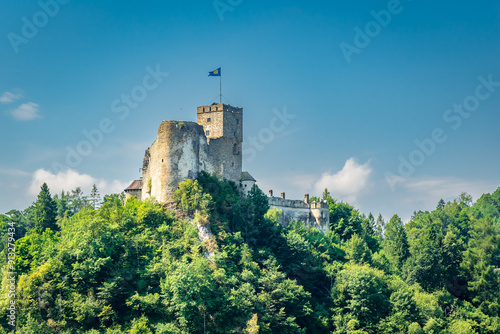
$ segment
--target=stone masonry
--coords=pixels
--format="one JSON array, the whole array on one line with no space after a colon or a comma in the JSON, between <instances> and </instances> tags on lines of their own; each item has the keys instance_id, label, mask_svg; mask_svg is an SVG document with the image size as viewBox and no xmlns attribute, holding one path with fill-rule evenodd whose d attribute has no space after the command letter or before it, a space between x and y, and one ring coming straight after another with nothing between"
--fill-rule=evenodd
<instances>
[{"instance_id":1,"label":"stone masonry","mask_svg":"<svg viewBox=\"0 0 500 334\"><path fill-rule=\"evenodd\" d=\"M134 196L138 199L153 197L161 203L167 203L172 201L173 194L180 183L186 179L197 179L201 171L221 176L234 182L242 188L242 193L246 194L256 181L249 173L242 171L243 113L243 108L235 107L225 104L215 104L197 107L197 122L181 121L163 121L159 127L156 140L145 152L142 168L142 180L136 180L125 190L127 199ZM270 207L275 207L283 212L281 222L285 227L293 220L303 221L306 226L314 227L326 233L329 229L329 219L328 206L324 203L314 203L310 204L306 201L284 199L284 192L281 199L270 195L269 201Z\"/></svg>"}]
</instances>

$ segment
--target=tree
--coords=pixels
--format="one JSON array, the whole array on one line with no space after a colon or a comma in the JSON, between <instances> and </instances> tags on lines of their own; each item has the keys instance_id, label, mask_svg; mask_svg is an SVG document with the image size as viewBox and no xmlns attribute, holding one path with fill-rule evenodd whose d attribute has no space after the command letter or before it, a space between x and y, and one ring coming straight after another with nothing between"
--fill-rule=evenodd
<instances>
[{"instance_id":1,"label":"tree","mask_svg":"<svg viewBox=\"0 0 500 334\"><path fill-rule=\"evenodd\" d=\"M365 220L364 218L362 222L363 231L364 235L374 235L375 233L376 224L373 216L370 212L368 216Z\"/></svg>"},{"instance_id":2,"label":"tree","mask_svg":"<svg viewBox=\"0 0 500 334\"><path fill-rule=\"evenodd\" d=\"M369 263L371 259L370 251L367 246L364 240L360 238L356 233L351 238L346 244L346 258L352 262L357 263Z\"/></svg>"},{"instance_id":3,"label":"tree","mask_svg":"<svg viewBox=\"0 0 500 334\"><path fill-rule=\"evenodd\" d=\"M217 324L213 321L213 316L221 306L221 296L212 271L210 270L208 262L200 258L196 258L191 263L183 262L178 264L178 268L171 274L167 277L163 288L163 292L168 298L168 302L178 317L181 325L186 328L188 332L205 333L207 328L215 332L214 328Z\"/></svg>"},{"instance_id":4,"label":"tree","mask_svg":"<svg viewBox=\"0 0 500 334\"><path fill-rule=\"evenodd\" d=\"M252 318L248 321L246 326L243 330L243 333L246 334L258 334L259 332L258 318L257 314L253 314Z\"/></svg>"},{"instance_id":5,"label":"tree","mask_svg":"<svg viewBox=\"0 0 500 334\"><path fill-rule=\"evenodd\" d=\"M69 193L65 193L63 189L60 195L61 196L55 195L54 198L55 202L56 200L57 206L57 215L59 219L64 218L65 214L70 214L69 209L70 211L69 204Z\"/></svg>"},{"instance_id":6,"label":"tree","mask_svg":"<svg viewBox=\"0 0 500 334\"><path fill-rule=\"evenodd\" d=\"M378 270L365 265L348 264L337 276L337 281L332 292L335 307L334 314L338 316L348 315L353 316L355 320L359 321L361 328L367 328L374 327L379 321L389 313L389 301L387 284L384 278L384 273Z\"/></svg>"},{"instance_id":7,"label":"tree","mask_svg":"<svg viewBox=\"0 0 500 334\"><path fill-rule=\"evenodd\" d=\"M173 198L176 203L181 209L184 212L189 215L193 215L197 210L206 211L207 208L212 199L210 195L204 194L201 186L199 185L198 180L192 181L194 180L187 179L180 183L177 190L174 193Z\"/></svg>"},{"instance_id":8,"label":"tree","mask_svg":"<svg viewBox=\"0 0 500 334\"><path fill-rule=\"evenodd\" d=\"M499 309L500 297L500 282L499 275L495 274L492 264L494 258L494 254L498 251L500 244L500 237L497 233L491 220L487 218L482 218L473 222L471 232L471 238L469 242L468 247L464 254L464 259L462 265L468 274L470 278L468 283L473 303L479 305L489 306L494 302L493 308Z\"/></svg>"},{"instance_id":9,"label":"tree","mask_svg":"<svg viewBox=\"0 0 500 334\"><path fill-rule=\"evenodd\" d=\"M385 240L384 240L386 252L389 257L396 266L401 269L404 263L409 256L409 246L406 231L404 225L402 221L398 215L394 215L390 220L386 227L385 236Z\"/></svg>"},{"instance_id":10,"label":"tree","mask_svg":"<svg viewBox=\"0 0 500 334\"><path fill-rule=\"evenodd\" d=\"M325 200L327 201L331 199L331 195L327 188L326 187L322 195L322 200L325 201Z\"/></svg>"},{"instance_id":11,"label":"tree","mask_svg":"<svg viewBox=\"0 0 500 334\"><path fill-rule=\"evenodd\" d=\"M56 203L52 198L48 187L46 183L42 183L41 190L35 203L35 207L34 226L36 232L41 234L47 227L55 232L58 228L56 224L57 212L57 207Z\"/></svg>"},{"instance_id":12,"label":"tree","mask_svg":"<svg viewBox=\"0 0 500 334\"><path fill-rule=\"evenodd\" d=\"M449 230L446 234L443 240L443 244L441 252L443 272L443 282L449 292L456 296L460 296L463 295L461 289L461 275L460 268L463 258L463 251L465 250L465 246L462 240L453 231Z\"/></svg>"},{"instance_id":13,"label":"tree","mask_svg":"<svg viewBox=\"0 0 500 334\"><path fill-rule=\"evenodd\" d=\"M101 202L101 200L99 192L95 184L94 184L91 191L90 196L90 202L93 208L96 209L100 206Z\"/></svg>"},{"instance_id":14,"label":"tree","mask_svg":"<svg viewBox=\"0 0 500 334\"><path fill-rule=\"evenodd\" d=\"M376 222L376 233L380 238L382 240L384 236L385 231L385 227L386 225L384 220L381 214L379 214L377 219Z\"/></svg>"},{"instance_id":15,"label":"tree","mask_svg":"<svg viewBox=\"0 0 500 334\"><path fill-rule=\"evenodd\" d=\"M438 222L434 222L430 216L426 215L421 219L425 222L423 228L418 231L414 240L412 240L411 255L406 264L405 269L406 278L410 284L419 283L425 289L429 291L434 289L443 287L442 246L442 235L440 231Z\"/></svg>"},{"instance_id":16,"label":"tree","mask_svg":"<svg viewBox=\"0 0 500 334\"><path fill-rule=\"evenodd\" d=\"M342 241L346 241L350 239L353 234L362 235L363 231L362 224L362 220L360 216L358 211L354 209L351 205L341 202L335 203L330 203L329 207L330 215L330 223L332 230L336 232L341 237Z\"/></svg>"},{"instance_id":17,"label":"tree","mask_svg":"<svg viewBox=\"0 0 500 334\"><path fill-rule=\"evenodd\" d=\"M80 187L78 187L71 191L71 194L69 198L70 200L70 209L73 215L74 214L75 214L84 208L89 206L89 202Z\"/></svg>"},{"instance_id":18,"label":"tree","mask_svg":"<svg viewBox=\"0 0 500 334\"><path fill-rule=\"evenodd\" d=\"M266 231L269 226L264 216L269 209L269 203L267 197L256 184L254 185L248 193L246 198L243 200L242 211L243 211L242 218L243 223L242 230L242 234L245 239L245 241L251 245L262 244L263 239L267 236Z\"/></svg>"},{"instance_id":19,"label":"tree","mask_svg":"<svg viewBox=\"0 0 500 334\"><path fill-rule=\"evenodd\" d=\"M472 196L464 192L462 192L459 196L458 200L459 204L463 206L463 207L467 207L471 206L472 202Z\"/></svg>"}]
</instances>

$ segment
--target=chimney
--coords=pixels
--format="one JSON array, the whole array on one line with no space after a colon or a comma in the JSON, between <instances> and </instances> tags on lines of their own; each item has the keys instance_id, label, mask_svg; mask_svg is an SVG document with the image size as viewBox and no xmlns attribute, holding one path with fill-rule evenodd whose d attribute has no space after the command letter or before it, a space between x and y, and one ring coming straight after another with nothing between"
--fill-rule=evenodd
<instances>
[{"instance_id":1,"label":"chimney","mask_svg":"<svg viewBox=\"0 0 500 334\"><path fill-rule=\"evenodd\" d=\"M269 197L273 197L273 190L271 190L273 189L269 190Z\"/></svg>"},{"instance_id":2,"label":"chimney","mask_svg":"<svg viewBox=\"0 0 500 334\"><path fill-rule=\"evenodd\" d=\"M309 204L309 194L305 194L304 201L305 203Z\"/></svg>"},{"instance_id":3,"label":"chimney","mask_svg":"<svg viewBox=\"0 0 500 334\"><path fill-rule=\"evenodd\" d=\"M284 199L285 199L285 192L282 192L281 194L281 198Z\"/></svg>"}]
</instances>

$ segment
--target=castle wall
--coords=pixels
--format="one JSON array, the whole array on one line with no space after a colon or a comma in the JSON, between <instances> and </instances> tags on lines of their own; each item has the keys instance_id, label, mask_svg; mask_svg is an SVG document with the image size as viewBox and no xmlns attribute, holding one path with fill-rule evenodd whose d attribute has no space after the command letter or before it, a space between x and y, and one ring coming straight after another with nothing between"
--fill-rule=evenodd
<instances>
[{"instance_id":1,"label":"castle wall","mask_svg":"<svg viewBox=\"0 0 500 334\"><path fill-rule=\"evenodd\" d=\"M221 138L211 139L209 145L209 162L211 169L215 171L215 173L235 182L238 184L241 177L242 169L242 163L241 144L236 143L233 139L222 137Z\"/></svg>"},{"instance_id":2,"label":"castle wall","mask_svg":"<svg viewBox=\"0 0 500 334\"><path fill-rule=\"evenodd\" d=\"M311 204L311 205L300 200L292 200L276 197L268 197L269 204L270 206L282 211L282 217L280 218L280 222L285 228L293 221L302 221L306 227L313 227L325 233L326 233L330 230L329 211L327 207L323 205L315 203Z\"/></svg>"},{"instance_id":3,"label":"castle wall","mask_svg":"<svg viewBox=\"0 0 500 334\"><path fill-rule=\"evenodd\" d=\"M197 117L197 123L203 126L204 130L205 130L205 134L209 141L213 138L218 138L223 136L223 124L224 116L222 112L216 111L212 112L208 111L201 112L203 113L198 112ZM201 108L207 108L207 110L210 110L214 107L199 107L198 110Z\"/></svg>"},{"instance_id":4,"label":"castle wall","mask_svg":"<svg viewBox=\"0 0 500 334\"><path fill-rule=\"evenodd\" d=\"M141 190L131 190L133 191L129 191L125 192L125 198L126 200L132 197L136 197L137 200L141 200L142 198L142 194Z\"/></svg>"},{"instance_id":5,"label":"castle wall","mask_svg":"<svg viewBox=\"0 0 500 334\"><path fill-rule=\"evenodd\" d=\"M157 138L149 150L149 161L143 165L148 167L143 170L143 183L142 198L155 197L158 201L163 202L171 201L173 193L177 188L179 183L186 179L197 179L199 171L206 168L209 172L211 166L200 165L200 155L204 158L208 156L208 147L203 131L203 127L193 122L165 121L161 123L158 131Z\"/></svg>"}]
</instances>

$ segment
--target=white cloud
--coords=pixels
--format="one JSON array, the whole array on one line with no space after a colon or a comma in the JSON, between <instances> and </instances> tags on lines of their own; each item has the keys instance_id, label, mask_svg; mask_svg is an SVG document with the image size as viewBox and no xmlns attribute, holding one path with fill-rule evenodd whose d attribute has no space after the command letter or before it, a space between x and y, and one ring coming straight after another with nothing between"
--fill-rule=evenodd
<instances>
[{"instance_id":1,"label":"white cloud","mask_svg":"<svg viewBox=\"0 0 500 334\"><path fill-rule=\"evenodd\" d=\"M102 179L97 179L87 174L81 174L76 171L71 169L54 174L44 169L39 169L33 173L32 180L28 190L30 195L36 195L39 193L41 185L46 182L52 194L60 193L62 190L67 191L80 187L84 193L88 195L93 185L96 184L97 187L102 198L105 194L120 193L128 186L130 182L122 182L118 180L114 180L110 181Z\"/></svg>"},{"instance_id":2,"label":"white cloud","mask_svg":"<svg viewBox=\"0 0 500 334\"><path fill-rule=\"evenodd\" d=\"M355 158L349 158L346 162L343 168L339 172L332 174L327 172L327 173L322 174L321 178L315 183L314 188L317 193L321 194L325 188L328 188L334 198L338 198L350 202L355 202L361 193L369 187L369 178L373 170L370 166L370 161L369 161L362 165L356 162Z\"/></svg>"},{"instance_id":3,"label":"white cloud","mask_svg":"<svg viewBox=\"0 0 500 334\"><path fill-rule=\"evenodd\" d=\"M23 121L33 120L34 119L42 117L38 114L39 109L39 105L32 102L28 102L21 105L12 112L12 116L16 119Z\"/></svg>"},{"instance_id":4,"label":"white cloud","mask_svg":"<svg viewBox=\"0 0 500 334\"><path fill-rule=\"evenodd\" d=\"M5 104L13 102L21 98L23 96L19 94L14 94L10 92L4 92L0 97L0 103L4 103Z\"/></svg>"},{"instance_id":5,"label":"white cloud","mask_svg":"<svg viewBox=\"0 0 500 334\"><path fill-rule=\"evenodd\" d=\"M4 175L13 176L27 176L31 175L30 173L20 170L18 170L1 166L0 167L0 174Z\"/></svg>"},{"instance_id":6,"label":"white cloud","mask_svg":"<svg viewBox=\"0 0 500 334\"><path fill-rule=\"evenodd\" d=\"M492 192L500 185L488 181L480 180L475 181L451 177L423 177L417 179L409 178L404 181L403 186L408 190L409 194L408 199L415 203L423 203L427 208L435 206L441 198L447 201L455 199L463 192L470 194L476 201L482 194Z\"/></svg>"}]
</instances>

